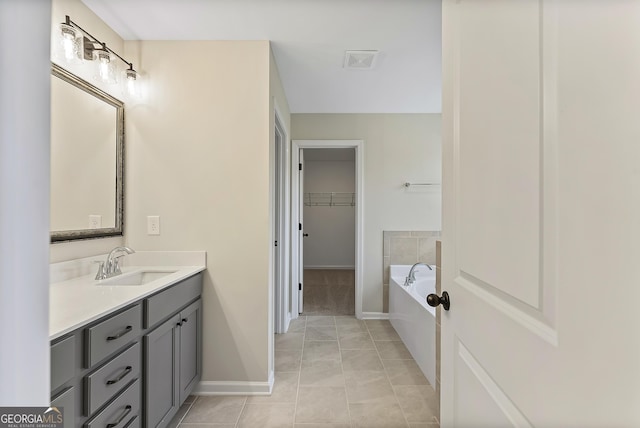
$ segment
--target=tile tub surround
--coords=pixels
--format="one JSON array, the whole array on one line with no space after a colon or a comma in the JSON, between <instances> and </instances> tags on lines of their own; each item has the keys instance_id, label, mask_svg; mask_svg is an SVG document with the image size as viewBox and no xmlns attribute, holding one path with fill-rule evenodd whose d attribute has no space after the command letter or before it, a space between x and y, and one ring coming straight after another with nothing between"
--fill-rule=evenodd
<instances>
[{"instance_id":1,"label":"tile tub surround","mask_svg":"<svg viewBox=\"0 0 640 428\"><path fill-rule=\"evenodd\" d=\"M175 283L204 270L206 266L206 253L201 250L191 252L141 252L126 256L122 268L123 273L140 269L176 270L175 272L156 280L140 286L114 286L96 285L95 276L97 267L92 261L97 260L104 261L107 254L52 264L50 266L50 285L49 338L52 340L78 328L128 304L161 290Z\"/></svg>"},{"instance_id":2,"label":"tile tub surround","mask_svg":"<svg viewBox=\"0 0 640 428\"><path fill-rule=\"evenodd\" d=\"M294 320L288 333L275 336L275 382L272 396L206 396L194 397L186 402L171 423L169 428L238 427L348 428L353 427L438 427L435 392L411 357L405 353L404 346L387 320L358 320L351 316L308 316ZM316 335L318 331L324 332L321 340Z\"/></svg>"},{"instance_id":3,"label":"tile tub surround","mask_svg":"<svg viewBox=\"0 0 640 428\"><path fill-rule=\"evenodd\" d=\"M389 309L389 267L391 264L398 265L412 265L418 262L424 262L430 265L436 265L436 240L440 238L441 231L383 231L383 312L388 313Z\"/></svg>"}]
</instances>

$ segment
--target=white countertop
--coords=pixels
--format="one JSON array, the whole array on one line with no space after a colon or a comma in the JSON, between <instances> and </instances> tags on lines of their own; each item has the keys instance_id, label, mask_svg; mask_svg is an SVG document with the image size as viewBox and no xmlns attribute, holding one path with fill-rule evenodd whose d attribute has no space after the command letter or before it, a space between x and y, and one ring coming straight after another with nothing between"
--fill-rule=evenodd
<instances>
[{"instance_id":1,"label":"white countertop","mask_svg":"<svg viewBox=\"0 0 640 428\"><path fill-rule=\"evenodd\" d=\"M94 279L95 273L88 274L68 279L58 274L51 274L52 279L61 280L50 285L50 303L49 326L50 341L100 318L115 310L122 308L132 303L204 270L206 265L204 253L201 257L191 258L192 265L184 265L185 260L180 260L174 265L161 264L171 261L171 257L158 258L162 263L149 263L148 254L137 257L138 261L143 261L150 264L143 265L127 266L122 268L123 275L138 270L165 271L175 271L165 276L142 285L101 285ZM68 271L69 262L65 262L65 267ZM90 259L104 259L98 256ZM131 257L134 264L136 258Z\"/></svg>"}]
</instances>

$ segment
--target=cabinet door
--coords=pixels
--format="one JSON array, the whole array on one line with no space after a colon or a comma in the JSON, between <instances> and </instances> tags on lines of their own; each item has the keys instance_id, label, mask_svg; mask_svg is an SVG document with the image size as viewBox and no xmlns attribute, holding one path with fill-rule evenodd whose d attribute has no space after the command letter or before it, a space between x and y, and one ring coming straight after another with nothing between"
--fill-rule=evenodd
<instances>
[{"instance_id":1,"label":"cabinet door","mask_svg":"<svg viewBox=\"0 0 640 428\"><path fill-rule=\"evenodd\" d=\"M179 408L178 383L178 355L180 314L176 315L159 326L144 337L145 357L146 361L145 372L145 392L146 418L144 423L147 428L163 427L168 424Z\"/></svg>"},{"instance_id":2,"label":"cabinet door","mask_svg":"<svg viewBox=\"0 0 640 428\"><path fill-rule=\"evenodd\" d=\"M50 350L51 372L51 391L53 392L70 380L74 376L76 367L76 362L75 358L76 354L76 349L75 336L72 336L52 344Z\"/></svg>"},{"instance_id":3,"label":"cabinet door","mask_svg":"<svg viewBox=\"0 0 640 428\"><path fill-rule=\"evenodd\" d=\"M75 425L75 403L76 399L74 389L75 388L71 387L66 389L51 400L51 407L55 407L63 410L63 428L73 428Z\"/></svg>"},{"instance_id":4,"label":"cabinet door","mask_svg":"<svg viewBox=\"0 0 640 428\"><path fill-rule=\"evenodd\" d=\"M181 317L180 322L180 355L179 359L180 369L180 384L180 403L183 403L200 379L201 375L201 341L202 311L201 300L198 300L180 312Z\"/></svg>"}]
</instances>

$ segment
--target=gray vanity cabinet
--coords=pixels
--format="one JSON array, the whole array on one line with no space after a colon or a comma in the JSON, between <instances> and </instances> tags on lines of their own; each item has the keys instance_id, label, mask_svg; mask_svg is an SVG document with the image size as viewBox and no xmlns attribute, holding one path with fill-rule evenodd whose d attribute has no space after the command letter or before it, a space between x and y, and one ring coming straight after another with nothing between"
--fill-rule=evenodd
<instances>
[{"instance_id":1,"label":"gray vanity cabinet","mask_svg":"<svg viewBox=\"0 0 640 428\"><path fill-rule=\"evenodd\" d=\"M146 361L145 392L145 401L147 412L145 426L149 428L165 427L171 420L201 378L201 330L202 326L201 311L201 299L198 300L182 310L156 328L144 337Z\"/></svg>"},{"instance_id":2,"label":"gray vanity cabinet","mask_svg":"<svg viewBox=\"0 0 640 428\"><path fill-rule=\"evenodd\" d=\"M201 366L202 309L200 296L202 291L202 274L198 273L152 295L132 302L126 307L116 310L53 341L51 345L51 405L64 408L64 428L135 428L143 427L165 428L200 380Z\"/></svg>"}]
</instances>

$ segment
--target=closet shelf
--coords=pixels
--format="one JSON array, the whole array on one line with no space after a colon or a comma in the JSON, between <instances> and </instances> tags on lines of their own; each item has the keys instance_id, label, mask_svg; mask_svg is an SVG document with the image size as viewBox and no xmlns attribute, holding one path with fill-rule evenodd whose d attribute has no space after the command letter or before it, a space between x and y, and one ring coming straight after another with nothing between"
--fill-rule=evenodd
<instances>
[{"instance_id":1,"label":"closet shelf","mask_svg":"<svg viewBox=\"0 0 640 428\"><path fill-rule=\"evenodd\" d=\"M304 206L355 206L355 193L341 192L331 192L317 193L312 192L308 193L304 193Z\"/></svg>"}]
</instances>

